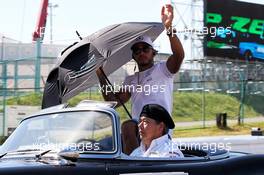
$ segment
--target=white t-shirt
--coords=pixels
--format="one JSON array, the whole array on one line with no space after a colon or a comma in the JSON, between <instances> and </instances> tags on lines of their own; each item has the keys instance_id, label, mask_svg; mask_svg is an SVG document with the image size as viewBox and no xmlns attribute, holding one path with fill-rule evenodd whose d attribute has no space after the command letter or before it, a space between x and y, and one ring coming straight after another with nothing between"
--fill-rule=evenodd
<instances>
[{"instance_id":1,"label":"white t-shirt","mask_svg":"<svg viewBox=\"0 0 264 175\"><path fill-rule=\"evenodd\" d=\"M126 77L123 84L124 90L131 92L132 112L132 118L138 121L141 112L143 108L146 104L158 104L164 107L170 114L172 113L173 91L173 74L168 69L165 62L160 62L151 67L151 68L141 72L137 72L133 75Z\"/></svg>"},{"instance_id":2,"label":"white t-shirt","mask_svg":"<svg viewBox=\"0 0 264 175\"><path fill-rule=\"evenodd\" d=\"M148 149L146 151L144 144L141 142L140 146L133 151L130 155L130 156L139 157L154 157L179 158L183 158L184 156L183 154L178 147L177 143L174 143L170 138L169 140L169 136L167 134L153 140L152 141Z\"/></svg>"}]
</instances>

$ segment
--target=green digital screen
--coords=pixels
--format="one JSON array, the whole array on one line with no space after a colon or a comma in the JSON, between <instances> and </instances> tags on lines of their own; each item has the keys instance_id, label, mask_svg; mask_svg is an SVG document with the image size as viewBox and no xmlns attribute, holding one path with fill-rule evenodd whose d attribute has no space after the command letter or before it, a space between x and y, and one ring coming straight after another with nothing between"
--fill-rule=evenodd
<instances>
[{"instance_id":1,"label":"green digital screen","mask_svg":"<svg viewBox=\"0 0 264 175\"><path fill-rule=\"evenodd\" d=\"M209 56L224 57L234 59L250 60L251 61L257 60L264 61L264 5L257 4L244 2L233 0L207 0L205 8L206 9L205 18L205 26L209 31L206 38L205 47L205 55Z\"/></svg>"}]
</instances>

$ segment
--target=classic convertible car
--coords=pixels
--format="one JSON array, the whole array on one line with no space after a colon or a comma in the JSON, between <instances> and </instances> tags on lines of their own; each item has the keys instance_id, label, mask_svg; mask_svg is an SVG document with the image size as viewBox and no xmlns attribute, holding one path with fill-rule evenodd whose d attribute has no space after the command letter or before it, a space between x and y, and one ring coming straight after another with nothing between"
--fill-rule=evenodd
<instances>
[{"instance_id":1,"label":"classic convertible car","mask_svg":"<svg viewBox=\"0 0 264 175\"><path fill-rule=\"evenodd\" d=\"M24 119L17 128L0 148L0 174L6 174L10 175L15 174L35 174L39 175L44 174L48 175L87 174L105 175L126 174L146 174L191 175L244 175L264 175L264 155L257 155L219 150L215 151L205 150L200 150L196 148L188 147L181 149L184 154L185 158L161 158L131 157L122 153L122 145L120 129L120 122L118 114L113 108L114 103L85 101L74 107L68 107L64 104L45 109L36 114Z\"/></svg>"}]
</instances>

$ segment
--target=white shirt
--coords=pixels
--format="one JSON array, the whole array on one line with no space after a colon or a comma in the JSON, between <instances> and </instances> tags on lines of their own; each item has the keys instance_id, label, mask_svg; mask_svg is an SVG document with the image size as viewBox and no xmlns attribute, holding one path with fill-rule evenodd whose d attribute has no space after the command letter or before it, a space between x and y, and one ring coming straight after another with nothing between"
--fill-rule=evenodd
<instances>
[{"instance_id":1,"label":"white shirt","mask_svg":"<svg viewBox=\"0 0 264 175\"><path fill-rule=\"evenodd\" d=\"M161 62L152 66L151 68L141 72L137 72L133 75L126 77L123 86L125 90L131 93L132 113L132 118L137 120L139 120L139 116L143 108L147 104L158 104L164 107L170 114L172 113L173 91L173 74L168 69L165 62Z\"/></svg>"},{"instance_id":2,"label":"white shirt","mask_svg":"<svg viewBox=\"0 0 264 175\"><path fill-rule=\"evenodd\" d=\"M152 141L148 149L146 151L145 146L142 142L141 142L140 146L133 151L130 155L130 156L141 157L156 157L175 158L180 158L184 157L183 153L179 150L177 143L174 143L170 138L169 140L169 136L167 134L153 140Z\"/></svg>"}]
</instances>

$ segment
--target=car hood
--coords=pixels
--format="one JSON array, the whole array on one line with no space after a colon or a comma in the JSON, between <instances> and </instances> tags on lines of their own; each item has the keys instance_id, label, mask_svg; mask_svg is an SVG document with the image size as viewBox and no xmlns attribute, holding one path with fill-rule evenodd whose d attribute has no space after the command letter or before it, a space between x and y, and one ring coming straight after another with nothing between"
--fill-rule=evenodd
<instances>
[{"instance_id":1,"label":"car hood","mask_svg":"<svg viewBox=\"0 0 264 175\"><path fill-rule=\"evenodd\" d=\"M80 175L85 174L87 175L87 171L88 172L92 174L104 174L106 170L105 163L95 162L87 162L83 161L73 162L63 159L56 159L49 157L47 158L41 158L41 160L37 160L32 158L2 158L0 161L0 175L5 174L12 175L16 175L18 174L23 175L23 174L27 175L31 174L46 175L61 175L76 174Z\"/></svg>"},{"instance_id":2,"label":"car hood","mask_svg":"<svg viewBox=\"0 0 264 175\"><path fill-rule=\"evenodd\" d=\"M74 163L70 161L63 159L56 158L52 157L47 157L39 159L33 158L34 157L28 158L23 157L25 158L15 157L17 158L2 158L0 161L0 167L3 168L20 167L29 167L46 166L70 166L74 165Z\"/></svg>"}]
</instances>

